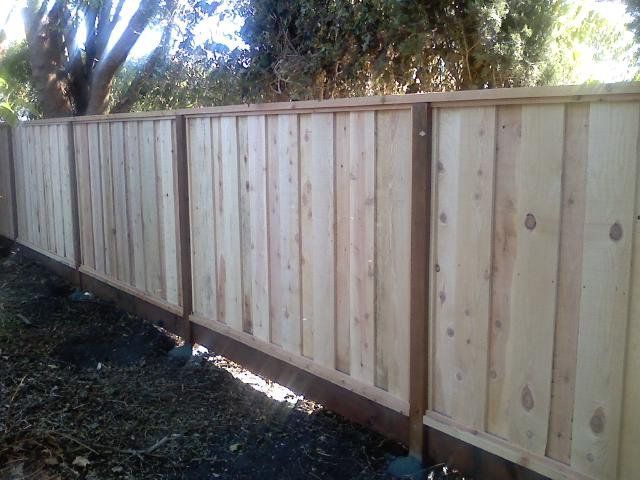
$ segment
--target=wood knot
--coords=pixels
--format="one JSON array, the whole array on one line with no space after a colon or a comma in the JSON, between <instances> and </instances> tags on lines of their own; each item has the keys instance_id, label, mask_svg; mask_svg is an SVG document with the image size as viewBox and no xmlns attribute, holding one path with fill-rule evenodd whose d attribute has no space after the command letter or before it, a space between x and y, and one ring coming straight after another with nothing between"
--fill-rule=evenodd
<instances>
[{"instance_id":1,"label":"wood knot","mask_svg":"<svg viewBox=\"0 0 640 480\"><path fill-rule=\"evenodd\" d=\"M453 328L449 327L448 329L447 327L446 333L448 337L453 337L455 333Z\"/></svg>"},{"instance_id":2,"label":"wood knot","mask_svg":"<svg viewBox=\"0 0 640 480\"><path fill-rule=\"evenodd\" d=\"M537 223L535 216L531 213L526 214L525 222L525 226L528 230L532 230L536 227Z\"/></svg>"},{"instance_id":3,"label":"wood knot","mask_svg":"<svg viewBox=\"0 0 640 480\"><path fill-rule=\"evenodd\" d=\"M435 266L435 270L436 272L440 272L440 268L439 264L436 264Z\"/></svg>"},{"instance_id":4,"label":"wood knot","mask_svg":"<svg viewBox=\"0 0 640 480\"><path fill-rule=\"evenodd\" d=\"M526 411L531 411L534 406L534 400L533 395L529 386L530 385L525 385L521 393L521 402L523 406Z\"/></svg>"},{"instance_id":5,"label":"wood knot","mask_svg":"<svg viewBox=\"0 0 640 480\"><path fill-rule=\"evenodd\" d=\"M622 226L617 222L616 222L611 226L609 234L610 238L614 241L619 241L622 237L623 233Z\"/></svg>"},{"instance_id":6,"label":"wood knot","mask_svg":"<svg viewBox=\"0 0 640 480\"><path fill-rule=\"evenodd\" d=\"M605 415L604 411L602 407L598 407L591 418L590 423L590 427L594 434L600 434L604 431L605 423Z\"/></svg>"},{"instance_id":7,"label":"wood knot","mask_svg":"<svg viewBox=\"0 0 640 480\"><path fill-rule=\"evenodd\" d=\"M439 217L440 221L444 224L448 223L447 222L447 217L446 213L442 212Z\"/></svg>"}]
</instances>

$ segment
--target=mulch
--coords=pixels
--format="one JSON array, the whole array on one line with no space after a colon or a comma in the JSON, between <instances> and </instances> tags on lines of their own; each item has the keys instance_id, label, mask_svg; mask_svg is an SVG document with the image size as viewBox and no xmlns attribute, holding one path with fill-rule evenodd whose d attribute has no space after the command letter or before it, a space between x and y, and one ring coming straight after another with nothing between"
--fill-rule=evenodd
<instances>
[{"instance_id":1,"label":"mulch","mask_svg":"<svg viewBox=\"0 0 640 480\"><path fill-rule=\"evenodd\" d=\"M276 401L233 377L212 352L186 362L173 359L166 354L178 340L156 326L100 300L81 302L71 300L72 287L41 267L12 253L0 260L0 479L275 479L385 479L388 461L406 454L404 447L374 432L350 422L304 398L294 403Z\"/></svg>"}]
</instances>

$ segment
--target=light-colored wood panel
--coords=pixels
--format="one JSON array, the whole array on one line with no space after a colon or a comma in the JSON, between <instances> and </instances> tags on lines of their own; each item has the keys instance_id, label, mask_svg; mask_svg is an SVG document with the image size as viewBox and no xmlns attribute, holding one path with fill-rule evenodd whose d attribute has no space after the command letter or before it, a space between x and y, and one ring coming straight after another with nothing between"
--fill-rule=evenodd
<instances>
[{"instance_id":1,"label":"light-colored wood panel","mask_svg":"<svg viewBox=\"0 0 640 480\"><path fill-rule=\"evenodd\" d=\"M212 120L212 136L214 159L214 172L216 251L218 306L218 321L225 323L235 330L242 331L242 287L239 200L238 183L239 179L238 166L238 146L236 117L220 117Z\"/></svg>"},{"instance_id":2,"label":"light-colored wood panel","mask_svg":"<svg viewBox=\"0 0 640 480\"><path fill-rule=\"evenodd\" d=\"M262 116L250 116L238 120L240 145L240 200L241 222L243 306L243 330L264 341L269 341L269 281L267 223L267 178L266 155L266 118Z\"/></svg>"},{"instance_id":3,"label":"light-colored wood panel","mask_svg":"<svg viewBox=\"0 0 640 480\"><path fill-rule=\"evenodd\" d=\"M618 478L617 471L624 373L623 369L629 308L631 255L638 153L638 139L640 107L637 103L619 104L604 103L590 105L589 134L586 186L584 234L582 268L582 293L581 297L571 463L577 471L602 479Z\"/></svg>"},{"instance_id":4,"label":"light-colored wood panel","mask_svg":"<svg viewBox=\"0 0 640 480\"><path fill-rule=\"evenodd\" d=\"M350 204L350 122L349 113L336 113L334 129L335 155L335 180L336 190L335 194L336 210L335 216L336 228L335 262L336 340L335 344L336 354L336 369L346 374L350 373L350 326L351 322L350 303L350 250L351 238L350 225L351 221Z\"/></svg>"},{"instance_id":5,"label":"light-colored wood panel","mask_svg":"<svg viewBox=\"0 0 640 480\"><path fill-rule=\"evenodd\" d=\"M37 245L46 251L51 252L49 244L49 223L47 217L48 213L47 196L45 185L46 180L45 167L43 159L45 154L43 142L43 131L47 126L37 126L32 129L32 136L34 148L32 152L34 156L33 159L34 173L36 178L34 183L37 200Z\"/></svg>"},{"instance_id":6,"label":"light-colored wood panel","mask_svg":"<svg viewBox=\"0 0 640 480\"><path fill-rule=\"evenodd\" d=\"M127 171L126 159L124 147L124 126L122 122L115 122L111 124L110 135L110 147L112 158L113 188L114 217L116 249L117 254L116 261L116 273L115 277L120 281L128 283L131 281L129 241L128 229L129 223L127 215L128 208L127 203L127 187L126 183Z\"/></svg>"},{"instance_id":7,"label":"light-colored wood panel","mask_svg":"<svg viewBox=\"0 0 640 480\"><path fill-rule=\"evenodd\" d=\"M350 331L350 375L359 380L369 383L374 383L375 334L375 274L376 270L375 259L375 190L376 168L375 139L375 112L358 112L350 114L350 208L351 219L350 226L350 316L351 320Z\"/></svg>"},{"instance_id":8,"label":"light-colored wood panel","mask_svg":"<svg viewBox=\"0 0 640 480\"><path fill-rule=\"evenodd\" d=\"M60 124L56 126L59 139L60 169L61 182L60 186L61 194L61 199L62 219L64 234L64 257L80 262L79 253L75 249L80 247L76 243L74 231L74 221L73 217L74 211L72 207L73 203L77 201L77 189L75 192L72 182L77 182L77 170L75 179L71 177L74 150L70 142L71 130L72 126L68 124Z\"/></svg>"},{"instance_id":9,"label":"light-colored wood panel","mask_svg":"<svg viewBox=\"0 0 640 480\"><path fill-rule=\"evenodd\" d=\"M159 204L162 229L161 230L163 249L163 256L162 260L166 292L166 299L170 304L178 305L179 301L178 274L179 270L176 228L176 212L175 207L176 201L175 180L175 158L173 152L173 130L171 120L157 120L156 125L156 157L158 173L158 193L160 200Z\"/></svg>"},{"instance_id":10,"label":"light-colored wood panel","mask_svg":"<svg viewBox=\"0 0 640 480\"><path fill-rule=\"evenodd\" d=\"M91 174L89 160L89 148L87 132L87 125L83 124L73 125L74 143L74 151L76 162L77 173L79 222L81 255L80 264L95 267L92 212L91 199Z\"/></svg>"},{"instance_id":11,"label":"light-colored wood panel","mask_svg":"<svg viewBox=\"0 0 640 480\"><path fill-rule=\"evenodd\" d=\"M157 191L157 180L155 146L155 129L153 120L147 120L140 123L139 138L141 145L141 187L144 251L146 278L145 276L146 291L153 296L164 298L164 289L163 274L161 266L160 224Z\"/></svg>"},{"instance_id":12,"label":"light-colored wood panel","mask_svg":"<svg viewBox=\"0 0 640 480\"><path fill-rule=\"evenodd\" d=\"M99 136L97 124L92 124L87 127L89 158L89 166L91 174L90 188L91 196L91 204L93 224L93 231L94 251L95 265L89 265L99 272L105 274L105 254L103 222L103 208L102 191L101 168L101 161L99 153Z\"/></svg>"},{"instance_id":13,"label":"light-colored wood panel","mask_svg":"<svg viewBox=\"0 0 640 480\"><path fill-rule=\"evenodd\" d=\"M302 242L301 249L303 304L303 353L325 367L334 368L335 364L335 235L334 221L335 213L334 168L335 164L334 151L334 119L331 113L320 113L301 117L301 228Z\"/></svg>"},{"instance_id":14,"label":"light-colored wood panel","mask_svg":"<svg viewBox=\"0 0 640 480\"><path fill-rule=\"evenodd\" d=\"M64 257L64 227L62 219L62 188L60 170L61 156L59 146L59 137L56 125L47 127L45 131L48 135L49 139L49 151L47 158L48 181L50 188L51 217L49 220L53 227L52 252L60 256Z\"/></svg>"},{"instance_id":15,"label":"light-colored wood panel","mask_svg":"<svg viewBox=\"0 0 640 480\"><path fill-rule=\"evenodd\" d=\"M513 255L510 270L501 271L499 263L495 263L494 292L498 295L509 295L509 309L502 309L502 299L497 298L492 311L492 342L505 342L492 352L491 362L495 375L490 375L489 401L490 405L489 427L491 432L508 439L538 454L544 454L547 442L553 351L553 344L549 339L553 338L555 317L560 221L564 123L564 106L559 105L543 106L522 106L519 136L515 125L516 135L498 136L497 178L496 185L498 201L508 204L498 214L494 250L494 256ZM499 117L499 130L508 131L510 126ZM505 241L512 244L504 250ZM502 290L495 289L499 281ZM503 353L503 358L497 357L497 352ZM500 369L494 365L502 361ZM509 176L501 173L503 167Z\"/></svg>"},{"instance_id":16,"label":"light-colored wood panel","mask_svg":"<svg viewBox=\"0 0 640 480\"><path fill-rule=\"evenodd\" d=\"M435 384L434 409L474 428L483 429L485 424L487 376L492 231L493 188L496 138L496 107L479 108L444 109L439 116L437 161L438 175L437 236L438 240L435 307L436 323L433 331L435 354Z\"/></svg>"},{"instance_id":17,"label":"light-colored wood panel","mask_svg":"<svg viewBox=\"0 0 640 480\"><path fill-rule=\"evenodd\" d=\"M634 219L631 284L630 291L630 304L629 321L626 338L626 351L623 406L622 415L622 427L620 441L620 452L619 479L624 480L634 480L640 471L640 422L636 421L640 416L640 353L640 189L640 166L637 166L635 191L636 201Z\"/></svg>"},{"instance_id":18,"label":"light-colored wood panel","mask_svg":"<svg viewBox=\"0 0 640 480\"><path fill-rule=\"evenodd\" d=\"M188 150L190 182L190 211L193 289L193 304L194 312L204 318L214 320L217 313L215 283L215 241L213 213L215 210L213 200L213 161L211 147L211 123L209 119L202 118L189 120L188 136L189 140Z\"/></svg>"},{"instance_id":19,"label":"light-colored wood panel","mask_svg":"<svg viewBox=\"0 0 640 480\"><path fill-rule=\"evenodd\" d=\"M111 151L111 124L107 123L103 123L98 126L99 132L99 143L100 165L102 188L102 201L103 217L104 239L105 263L105 274L109 277L117 278L117 246L114 199L113 162Z\"/></svg>"},{"instance_id":20,"label":"light-colored wood panel","mask_svg":"<svg viewBox=\"0 0 640 480\"><path fill-rule=\"evenodd\" d=\"M126 173L127 214L129 238L128 250L130 270L131 269L129 282L136 288L142 291L146 291L146 282L143 227L142 206L142 181L139 122L125 122L124 129L124 138Z\"/></svg>"},{"instance_id":21,"label":"light-colored wood panel","mask_svg":"<svg viewBox=\"0 0 640 480\"><path fill-rule=\"evenodd\" d=\"M377 158L376 201L376 312L376 367L375 378L376 384L402 399L409 399L409 358L411 223L411 191L408 187L411 183L412 131L410 110L377 112L376 138Z\"/></svg>"},{"instance_id":22,"label":"light-colored wood panel","mask_svg":"<svg viewBox=\"0 0 640 480\"><path fill-rule=\"evenodd\" d=\"M43 226L46 231L46 249L52 253L57 254L56 243L55 206L53 190L54 187L51 182L52 174L52 155L55 155L55 161L58 161L57 152L52 152L50 145L49 126L40 126L37 139L40 142L42 155L39 159L42 177L42 187L44 190L44 209Z\"/></svg>"},{"instance_id":23,"label":"light-colored wood panel","mask_svg":"<svg viewBox=\"0 0 640 480\"><path fill-rule=\"evenodd\" d=\"M299 170L298 147L298 119L296 115L268 116L268 166L269 192L270 284L271 341L288 351L297 354L301 353L300 261L299 226Z\"/></svg>"},{"instance_id":24,"label":"light-colored wood panel","mask_svg":"<svg viewBox=\"0 0 640 480\"><path fill-rule=\"evenodd\" d=\"M581 262L576 260L582 258L582 243L585 201L585 182L587 151L589 104L567 105L565 131L562 202L562 218L561 223L556 320L554 342L554 355L547 456L568 464L570 459L575 379L576 356L581 288Z\"/></svg>"}]
</instances>

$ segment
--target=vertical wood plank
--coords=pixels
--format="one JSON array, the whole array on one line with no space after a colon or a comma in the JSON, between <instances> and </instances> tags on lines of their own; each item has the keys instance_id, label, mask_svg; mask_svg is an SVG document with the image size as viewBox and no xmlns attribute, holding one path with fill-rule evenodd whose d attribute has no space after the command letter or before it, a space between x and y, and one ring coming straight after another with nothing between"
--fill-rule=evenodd
<instances>
[{"instance_id":1,"label":"vertical wood plank","mask_svg":"<svg viewBox=\"0 0 640 480\"><path fill-rule=\"evenodd\" d=\"M351 238L350 225L351 221L350 202L350 120L349 113L335 113L334 139L335 143L335 177L336 190L335 194L336 252L335 268L336 334L336 369L348 374L350 370L351 357L350 346L350 326L351 322L350 303L350 250Z\"/></svg>"},{"instance_id":2,"label":"vertical wood plank","mask_svg":"<svg viewBox=\"0 0 640 480\"><path fill-rule=\"evenodd\" d=\"M141 139L138 121L133 120L125 123L124 128L124 141L126 165L127 218L128 222L129 241L128 250L130 269L130 282L141 291L147 291L146 284L145 264L142 201Z\"/></svg>"},{"instance_id":3,"label":"vertical wood plank","mask_svg":"<svg viewBox=\"0 0 640 480\"><path fill-rule=\"evenodd\" d=\"M162 219L163 257L162 258L167 301L175 305L179 304L178 279L178 253L176 233L176 216L175 212L176 194L174 190L175 165L173 149L173 129L171 120L159 120L156 125L156 140L159 195L161 199L159 206Z\"/></svg>"},{"instance_id":4,"label":"vertical wood plank","mask_svg":"<svg viewBox=\"0 0 640 480\"><path fill-rule=\"evenodd\" d=\"M214 153L215 228L216 232L218 312L218 321L225 323L237 331L242 331L242 289L240 228L238 183L239 179L238 166L238 146L236 117L222 117L212 119L212 134Z\"/></svg>"},{"instance_id":5,"label":"vertical wood plank","mask_svg":"<svg viewBox=\"0 0 640 480\"><path fill-rule=\"evenodd\" d=\"M47 133L49 137L49 153L46 160L49 172L48 178L48 182L51 187L51 209L52 217L50 220L53 225L52 252L60 256L64 257L64 231L62 201L63 196L62 179L60 169L60 165L62 161L59 146L59 137L57 125L54 124L48 127Z\"/></svg>"},{"instance_id":6,"label":"vertical wood plank","mask_svg":"<svg viewBox=\"0 0 640 480\"><path fill-rule=\"evenodd\" d=\"M93 236L94 227L93 226L91 196L91 175L89 161L89 149L87 133L87 125L82 123L77 124L72 124L74 139L74 155L76 160L77 170L78 199L79 207L79 228L81 236L81 249L82 255L80 260L81 264L95 269L94 243Z\"/></svg>"},{"instance_id":7,"label":"vertical wood plank","mask_svg":"<svg viewBox=\"0 0 640 480\"><path fill-rule=\"evenodd\" d=\"M571 464L579 472L603 479L618 479L617 472L623 386L623 369L629 308L629 296L633 223L638 155L638 139L640 107L637 103L593 103L590 109L582 277L582 293L581 298Z\"/></svg>"},{"instance_id":8,"label":"vertical wood plank","mask_svg":"<svg viewBox=\"0 0 640 480\"><path fill-rule=\"evenodd\" d=\"M350 207L352 219L350 226L350 309L351 315L350 338L351 342L350 347L351 354L350 373L354 378L370 384L374 384L374 365L375 343L374 333L375 321L374 317L375 289L375 196L376 163L375 140L375 112L371 111L350 113Z\"/></svg>"},{"instance_id":9,"label":"vertical wood plank","mask_svg":"<svg viewBox=\"0 0 640 480\"><path fill-rule=\"evenodd\" d=\"M117 278L117 256L116 233L113 179L113 174L110 136L111 136L110 122L103 122L98 124L99 139L100 164L102 187L102 199L105 259L105 273L108 277Z\"/></svg>"},{"instance_id":10,"label":"vertical wood plank","mask_svg":"<svg viewBox=\"0 0 640 480\"><path fill-rule=\"evenodd\" d=\"M42 225L46 233L44 248L50 252L56 253L56 246L55 242L56 238L55 207L53 191L53 185L51 184L52 172L52 155L55 155L55 161L57 161L57 152L52 152L50 146L50 139L49 132L51 128L49 125L40 125L37 140L41 145L41 152L42 156L39 158L40 172L42 176L43 199L44 203Z\"/></svg>"},{"instance_id":11,"label":"vertical wood plank","mask_svg":"<svg viewBox=\"0 0 640 480\"><path fill-rule=\"evenodd\" d=\"M437 236L438 240L436 284L437 294L435 310L436 320L434 331L435 361L437 366L435 380L434 409L476 429L484 429L486 406L490 287L492 232L493 187L496 133L495 129L496 113L495 106L457 109L443 109L440 115L438 150L439 171Z\"/></svg>"},{"instance_id":12,"label":"vertical wood plank","mask_svg":"<svg viewBox=\"0 0 640 480\"><path fill-rule=\"evenodd\" d=\"M189 162L190 184L190 214L192 253L193 303L194 312L205 318L214 319L217 312L215 284L215 258L216 252L213 214L215 210L213 198L213 162L211 146L211 121L207 118L196 118L188 120Z\"/></svg>"},{"instance_id":13,"label":"vertical wood plank","mask_svg":"<svg viewBox=\"0 0 640 480\"><path fill-rule=\"evenodd\" d=\"M411 109L396 111L378 112L376 129L377 167L376 194L376 262L377 270L376 293L376 368L375 377L376 385L387 390L402 399L409 399L410 290L411 246L411 190L406 187L412 184L412 133L420 138L418 132L413 132ZM426 162L426 151L420 150L419 162ZM418 186L423 194L427 186Z\"/></svg>"},{"instance_id":14,"label":"vertical wood plank","mask_svg":"<svg viewBox=\"0 0 640 480\"><path fill-rule=\"evenodd\" d=\"M620 441L620 460L619 479L624 480L630 480L635 478L640 470L640 422L634 420L640 418L640 369L640 166L636 166L636 180L635 193L636 199L634 219L631 284L629 321L626 339L626 353L622 418L622 427Z\"/></svg>"},{"instance_id":15,"label":"vertical wood plank","mask_svg":"<svg viewBox=\"0 0 640 480\"><path fill-rule=\"evenodd\" d=\"M301 116L301 213L302 257L303 325L307 326L306 335L303 335L303 343L306 347L305 355L312 357L314 361L329 368L335 368L335 244L334 221L335 214L334 165L334 121L333 114L315 113L305 117L304 129Z\"/></svg>"},{"instance_id":16,"label":"vertical wood plank","mask_svg":"<svg viewBox=\"0 0 640 480\"><path fill-rule=\"evenodd\" d=\"M26 217L27 219L25 191L25 162L26 162L23 143L24 143L23 136L24 129L19 126L13 129L14 162L15 176L16 209L17 215L17 238L20 239L24 238L27 228Z\"/></svg>"},{"instance_id":17,"label":"vertical wood plank","mask_svg":"<svg viewBox=\"0 0 640 480\"><path fill-rule=\"evenodd\" d=\"M283 115L268 116L268 167L269 189L270 282L271 341L292 353L301 354L300 261L299 224L299 175L298 142L298 119L296 115Z\"/></svg>"},{"instance_id":18,"label":"vertical wood plank","mask_svg":"<svg viewBox=\"0 0 640 480\"><path fill-rule=\"evenodd\" d=\"M101 177L102 173L101 164L101 160L99 152L99 141L98 124L94 123L90 123L87 127L88 131L89 154L89 158L91 177L91 206L92 210L95 269L99 272L106 273L105 260L105 254L103 222L103 213L102 182Z\"/></svg>"},{"instance_id":19,"label":"vertical wood plank","mask_svg":"<svg viewBox=\"0 0 640 480\"><path fill-rule=\"evenodd\" d=\"M562 203L558 281L557 308L554 341L554 355L547 456L569 464L571 449L571 435L575 386L575 375L582 274L582 263L578 261L582 256L583 232L585 200L585 182L587 151L589 104L569 104L566 108Z\"/></svg>"},{"instance_id":20,"label":"vertical wood plank","mask_svg":"<svg viewBox=\"0 0 640 480\"><path fill-rule=\"evenodd\" d=\"M267 178L266 155L266 116L249 116L239 118L240 158L240 182L241 234L243 266L242 270L243 302L243 329L261 340L269 341L269 285L267 223Z\"/></svg>"},{"instance_id":21,"label":"vertical wood plank","mask_svg":"<svg viewBox=\"0 0 640 480\"><path fill-rule=\"evenodd\" d=\"M141 159L141 188L145 273L146 292L160 298L164 298L164 289L160 259L161 255L159 216L157 196L157 182L154 120L145 120L140 123Z\"/></svg>"},{"instance_id":22,"label":"vertical wood plank","mask_svg":"<svg viewBox=\"0 0 640 480\"><path fill-rule=\"evenodd\" d=\"M544 454L547 442L553 351L553 344L548 339L553 338L557 287L557 266L559 243L564 124L564 106L560 105L522 106L520 126L510 125L506 119L499 118L496 197L503 209L496 212L496 231L494 247L494 258L513 255L511 261L512 270L502 270L497 260L494 264L494 298L496 302L492 308L492 347L491 366L489 396L494 408L490 407L489 426L491 432L508 439L534 453ZM510 304L508 310L501 308L504 300L500 295L508 295ZM507 344L499 345L499 340L504 340Z\"/></svg>"},{"instance_id":23,"label":"vertical wood plank","mask_svg":"<svg viewBox=\"0 0 640 480\"><path fill-rule=\"evenodd\" d=\"M82 252L81 237L79 219L80 213L78 189L78 177L74 142L73 125L69 123L58 125L60 157L61 165L60 163L61 174L63 181L61 185L62 195L62 205L64 228L64 254L66 258L73 259L77 268L81 264Z\"/></svg>"},{"instance_id":24,"label":"vertical wood plank","mask_svg":"<svg viewBox=\"0 0 640 480\"><path fill-rule=\"evenodd\" d=\"M113 195L116 237L116 250L117 254L116 263L116 278L128 284L131 278L130 263L128 220L127 214L128 206L126 178L127 167L124 146L124 126L123 122L113 122L111 125L110 136L110 148L112 157L113 179Z\"/></svg>"}]
</instances>

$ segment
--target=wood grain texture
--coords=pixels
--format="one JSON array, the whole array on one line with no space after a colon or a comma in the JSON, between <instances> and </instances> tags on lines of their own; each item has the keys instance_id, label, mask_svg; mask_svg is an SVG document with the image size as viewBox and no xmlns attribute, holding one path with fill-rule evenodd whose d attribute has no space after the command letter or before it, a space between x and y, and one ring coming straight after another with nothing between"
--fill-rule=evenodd
<instances>
[{"instance_id":1,"label":"wood grain texture","mask_svg":"<svg viewBox=\"0 0 640 480\"><path fill-rule=\"evenodd\" d=\"M351 214L350 231L350 316L351 320L350 337L350 375L367 383L374 383L375 357L375 276L376 272L375 257L375 191L376 173L375 128L375 112L358 112L350 114L350 210Z\"/></svg>"},{"instance_id":2,"label":"wood grain texture","mask_svg":"<svg viewBox=\"0 0 640 480\"><path fill-rule=\"evenodd\" d=\"M375 338L376 347L375 360L375 384L403 399L409 399L409 355L411 282L411 190L407 188L412 179L412 134L420 135L412 130L411 110L378 112L376 122L376 147L377 165L375 194L376 198L375 243L376 247ZM427 162L424 157L417 161Z\"/></svg>"},{"instance_id":3,"label":"wood grain texture","mask_svg":"<svg viewBox=\"0 0 640 480\"><path fill-rule=\"evenodd\" d=\"M188 120L188 140L190 200L190 214L192 253L192 277L194 286L193 297L193 306L194 312L204 318L214 320L217 313L215 282L216 271L215 254L215 234L214 229L213 164L211 144L211 123L208 118Z\"/></svg>"},{"instance_id":4,"label":"wood grain texture","mask_svg":"<svg viewBox=\"0 0 640 480\"><path fill-rule=\"evenodd\" d=\"M243 330L264 341L269 341L269 256L267 230L267 181L266 150L266 116L251 116L244 119L239 119L240 153L240 194L242 255L243 317Z\"/></svg>"},{"instance_id":5,"label":"wood grain texture","mask_svg":"<svg viewBox=\"0 0 640 480\"><path fill-rule=\"evenodd\" d=\"M350 335L351 314L350 303L350 270L351 266L350 255L351 236L350 181L350 123L349 113L336 113L335 118L335 130L334 134L335 148L335 178L336 225L335 296L336 306L335 310L336 320L336 369L344 373L350 373L351 340Z\"/></svg>"},{"instance_id":6,"label":"wood grain texture","mask_svg":"<svg viewBox=\"0 0 640 480\"><path fill-rule=\"evenodd\" d=\"M139 122L126 122L124 127L126 166L127 212L129 245L128 246L129 263L131 267L129 283L141 291L146 291L146 282L143 225L142 202L141 155Z\"/></svg>"},{"instance_id":7,"label":"wood grain texture","mask_svg":"<svg viewBox=\"0 0 640 480\"><path fill-rule=\"evenodd\" d=\"M491 261L493 186L496 142L496 107L445 109L440 114L437 161L438 171L437 239L438 237L436 280L437 297L435 301L434 357L435 381L434 409L474 428L483 429L485 425L487 375ZM468 399L472 397L479 399L470 405Z\"/></svg>"},{"instance_id":8,"label":"wood grain texture","mask_svg":"<svg viewBox=\"0 0 640 480\"><path fill-rule=\"evenodd\" d=\"M548 435L553 343L547 340L553 337L555 317L561 198L561 180L563 153L564 106L522 106L519 135L514 138L499 137L496 189L497 200L511 207L496 213L500 232L495 234L494 258L504 255L504 239L510 242L510 269L500 269L500 265L494 263L495 283L500 282L500 290L494 285L494 303L492 307L492 340L491 365L496 375L490 375L489 400L490 404L489 431L514 442L535 453L544 454ZM510 300L506 310L500 296L506 294ZM508 124L499 120L498 129L508 131ZM515 149L515 156L510 155L510 150L500 151L503 146ZM512 168L510 177L501 175L502 167L507 172ZM514 142L514 147L505 145ZM506 166L511 161L514 166Z\"/></svg>"},{"instance_id":9,"label":"wood grain texture","mask_svg":"<svg viewBox=\"0 0 640 480\"><path fill-rule=\"evenodd\" d=\"M268 126L269 230L270 295L271 341L293 354L301 354L301 309L300 286L300 236L298 132L298 119L296 115L268 116Z\"/></svg>"},{"instance_id":10,"label":"wood grain texture","mask_svg":"<svg viewBox=\"0 0 640 480\"><path fill-rule=\"evenodd\" d=\"M306 348L302 352L319 364L329 368L335 368L335 244L334 219L335 212L334 171L334 121L333 114L313 114L301 118L301 196L302 258L303 322L305 326L303 338Z\"/></svg>"},{"instance_id":11,"label":"wood grain texture","mask_svg":"<svg viewBox=\"0 0 640 480\"><path fill-rule=\"evenodd\" d=\"M637 103L619 104L604 103L591 105L589 117L589 131L582 272L583 276L580 314L571 464L579 472L603 479L617 478L624 372L621 367L624 363L629 306L631 262L638 155L638 139L640 107Z\"/></svg>"},{"instance_id":12,"label":"wood grain texture","mask_svg":"<svg viewBox=\"0 0 640 480\"><path fill-rule=\"evenodd\" d=\"M218 297L218 320L237 330L242 331L242 288L239 193L239 168L237 123L234 117L213 119L212 127L214 146L214 175L216 236ZM216 143L216 134L218 139Z\"/></svg>"},{"instance_id":13,"label":"wood grain texture","mask_svg":"<svg viewBox=\"0 0 640 480\"><path fill-rule=\"evenodd\" d=\"M589 104L584 104L567 105L565 131L562 202L562 217L561 221L556 321L554 340L554 354L547 455L551 458L569 464L571 451L571 436L575 387L575 375L580 307L582 268L581 262L576 260L582 258L583 233L585 198L585 183L589 121Z\"/></svg>"},{"instance_id":14,"label":"wood grain texture","mask_svg":"<svg viewBox=\"0 0 640 480\"><path fill-rule=\"evenodd\" d=\"M12 131L7 127L0 127L0 222L0 234L8 238L13 238L15 231L13 210L18 207L12 202L13 196L12 190L13 190L10 173L11 168L11 162L10 151L12 139L11 138Z\"/></svg>"}]
</instances>

